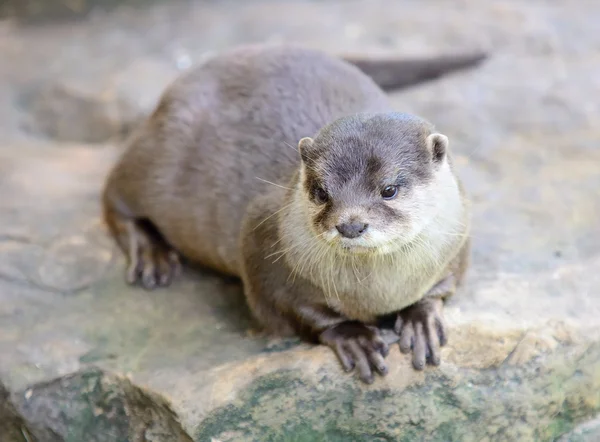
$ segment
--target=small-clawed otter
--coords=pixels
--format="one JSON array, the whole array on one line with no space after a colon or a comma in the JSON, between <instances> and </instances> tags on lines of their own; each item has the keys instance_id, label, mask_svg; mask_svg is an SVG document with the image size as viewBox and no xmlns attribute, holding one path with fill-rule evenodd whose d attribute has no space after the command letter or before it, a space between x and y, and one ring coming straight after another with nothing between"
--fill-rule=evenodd
<instances>
[{"instance_id":1,"label":"small-clawed otter","mask_svg":"<svg viewBox=\"0 0 600 442\"><path fill-rule=\"evenodd\" d=\"M414 116L392 112L386 96L372 78L393 89L477 63L483 55L406 62L345 61L318 51L291 46L246 46L224 52L179 78L167 89L154 112L133 135L124 154L109 175L103 198L106 222L129 260L127 280L151 288L168 284L179 268L179 254L218 271L242 278L247 301L255 317L270 332L296 335L331 346L347 371L357 366L362 381L373 382L373 369L385 375L387 347L375 322L379 316L396 313L401 351L413 350L413 365L421 370L427 361L439 364L439 348L445 341L441 300L455 291L467 263L469 208L451 164L447 137L436 132L430 123Z\"/></svg>"}]
</instances>

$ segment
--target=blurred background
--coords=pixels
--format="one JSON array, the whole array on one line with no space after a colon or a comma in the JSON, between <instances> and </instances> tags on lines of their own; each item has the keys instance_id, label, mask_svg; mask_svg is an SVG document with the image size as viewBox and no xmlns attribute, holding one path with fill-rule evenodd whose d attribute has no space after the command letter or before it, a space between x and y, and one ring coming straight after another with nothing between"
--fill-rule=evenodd
<instances>
[{"instance_id":1,"label":"blurred background","mask_svg":"<svg viewBox=\"0 0 600 442\"><path fill-rule=\"evenodd\" d=\"M600 248L600 1L557 2L548 0L459 1L310 0L0 0L0 344L0 379L12 392L24 392L32 384L97 366L112 373L127 373L134 381L170 398L190 434L204 434L203 418L225 419L212 413L261 375L300 367L305 375L325 368L331 391L338 395L339 368L326 352L278 344L247 332L250 323L239 284L201 270L189 271L168 290L149 293L124 285L123 261L99 219L99 194L105 175L122 148L122 140L153 107L165 87L181 73L220 50L248 42L299 43L335 54L427 56L477 50L487 50L490 58L480 66L393 94L390 99L397 110L421 114L449 136L458 170L473 201L473 261L465 289L448 305L447 316L454 332L443 356L448 365L428 380L443 390L452 382L482 382L488 391L470 405L480 413L480 422L463 423L483 440L501 427L507 440L531 440L534 427L539 440L553 440L599 412ZM393 352L398 370L377 387L401 402L406 385L419 384L402 356ZM511 382L477 377L497 368L500 378L507 364L535 364L512 372L528 393L503 396ZM338 429L368 419L343 407L340 418L306 417L312 429L326 424ZM286 420L298 412L298 385L290 381L285 389L288 403L269 398ZM245 411L268 417L275 406L258 401ZM536 418L527 422L511 415L511 401ZM507 403L494 418L485 401L488 396ZM376 400L358 393L348 399L357 409ZM562 372L549 362L530 362L544 352L553 355ZM398 437L398 430L377 428L371 433ZM441 425L454 419L452 413L439 417ZM568 395L570 415L560 414ZM313 398L316 390L302 391L303 399ZM551 425L559 414L567 425ZM580 328L586 329L579 341L573 337ZM249 397L265 393L258 386ZM467 407L460 400L451 407Z\"/></svg>"}]
</instances>

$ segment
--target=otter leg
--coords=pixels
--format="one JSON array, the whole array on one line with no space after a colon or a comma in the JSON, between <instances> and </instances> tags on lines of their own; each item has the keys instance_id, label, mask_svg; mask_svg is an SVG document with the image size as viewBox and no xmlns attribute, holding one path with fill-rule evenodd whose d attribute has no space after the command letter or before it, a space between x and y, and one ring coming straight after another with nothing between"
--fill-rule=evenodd
<instances>
[{"instance_id":1,"label":"otter leg","mask_svg":"<svg viewBox=\"0 0 600 442\"><path fill-rule=\"evenodd\" d=\"M412 362L415 369L422 370L427 362L433 365L440 365L440 348L447 343L446 328L443 313L443 298L435 295L446 286L450 287L455 277L451 276L437 283L424 298L412 305L402 310L398 314L394 328L396 333L400 336L400 349L404 354L413 350L413 357Z\"/></svg>"},{"instance_id":2,"label":"otter leg","mask_svg":"<svg viewBox=\"0 0 600 442\"><path fill-rule=\"evenodd\" d=\"M345 371L350 372L356 368L359 377L363 382L371 384L374 380L374 372L383 376L387 374L388 369L384 359L389 354L389 347L382 338L379 328L356 321L351 321L327 306L309 301L319 289L308 282L298 279L293 283L287 282L285 277L280 281L276 281L280 275L286 275L290 272L284 268L264 268L265 273L255 274L244 278L245 295L256 319L267 329L278 334L296 334L308 342L325 344L333 350Z\"/></svg>"},{"instance_id":3,"label":"otter leg","mask_svg":"<svg viewBox=\"0 0 600 442\"><path fill-rule=\"evenodd\" d=\"M262 327L273 333L281 335L297 335L309 342L327 345L332 349L346 371L355 369L363 382L370 383L374 381L374 371L384 376L388 370L384 360L389 350L377 327L350 320L328 306L321 289L299 276L291 279L292 269L286 264L285 257L286 250L281 243L278 232L276 216L271 216L278 211L283 198L275 192L261 197L251 203L242 227L241 238L241 271L245 295L251 311Z\"/></svg>"},{"instance_id":4,"label":"otter leg","mask_svg":"<svg viewBox=\"0 0 600 442\"><path fill-rule=\"evenodd\" d=\"M140 283L146 289L151 290L158 286L167 286L180 271L181 267L178 253L166 242L160 233L151 222L142 218L129 217L120 212L109 202L105 201L104 208L105 220L112 234L120 247L124 252L128 261L126 273L126 281L130 284Z\"/></svg>"},{"instance_id":5,"label":"otter leg","mask_svg":"<svg viewBox=\"0 0 600 442\"><path fill-rule=\"evenodd\" d=\"M345 371L350 372L356 368L359 377L363 382L371 384L374 380L374 372L384 376L389 372L384 360L390 349L383 339L379 328L375 326L356 321L350 320L328 306L317 302L311 303L306 301L314 297L314 293L320 293L321 289L306 281L301 281L297 279L292 287L288 287L286 291L291 297L284 308L288 313L287 317L295 332L310 342L320 343L328 346L333 350Z\"/></svg>"},{"instance_id":6,"label":"otter leg","mask_svg":"<svg viewBox=\"0 0 600 442\"><path fill-rule=\"evenodd\" d=\"M413 349L413 357L412 362L415 369L422 370L426 364L439 365L441 361L440 350L448 342L447 329L443 315L444 301L455 293L462 281L469 262L470 241L468 237L458 254L448 266L448 274L431 288L420 301L398 312L394 330L400 337L400 350L404 353L408 353Z\"/></svg>"}]
</instances>

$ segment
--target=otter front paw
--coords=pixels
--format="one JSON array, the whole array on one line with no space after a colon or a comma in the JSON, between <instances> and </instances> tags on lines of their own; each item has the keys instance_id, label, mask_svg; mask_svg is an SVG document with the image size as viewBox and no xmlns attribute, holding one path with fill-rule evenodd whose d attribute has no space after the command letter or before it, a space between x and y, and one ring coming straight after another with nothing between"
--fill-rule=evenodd
<instances>
[{"instance_id":1,"label":"otter front paw","mask_svg":"<svg viewBox=\"0 0 600 442\"><path fill-rule=\"evenodd\" d=\"M327 329L321 333L320 340L323 344L327 345L333 349L340 361L345 371L350 371L357 367L360 379L364 382L369 384L374 381L373 368L381 375L386 375L388 371L384 358L388 355L389 351L388 345L383 341L378 328L365 325L359 322L354 322L348 321Z\"/></svg>"},{"instance_id":2,"label":"otter front paw","mask_svg":"<svg viewBox=\"0 0 600 442\"><path fill-rule=\"evenodd\" d=\"M438 298L423 299L399 312L394 327L395 331L400 337L399 344L402 353L407 353L413 350L413 358L412 362L415 369L420 370L424 369L426 362L435 365L440 365L440 348L447 343L446 330L443 315L443 301Z\"/></svg>"}]
</instances>

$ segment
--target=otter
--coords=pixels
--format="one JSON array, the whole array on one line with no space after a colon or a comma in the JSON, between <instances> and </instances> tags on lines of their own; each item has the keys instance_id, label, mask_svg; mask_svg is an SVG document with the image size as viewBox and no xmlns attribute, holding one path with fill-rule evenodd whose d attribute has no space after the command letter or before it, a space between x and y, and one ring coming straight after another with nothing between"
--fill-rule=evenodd
<instances>
[{"instance_id":1,"label":"otter","mask_svg":"<svg viewBox=\"0 0 600 442\"><path fill-rule=\"evenodd\" d=\"M382 88L392 90L479 63L486 55L474 54L418 61L342 59L317 50L294 46L250 45L226 50L179 77L167 88L154 111L131 136L125 150L107 178L103 194L104 217L113 236L128 258L126 281L149 289L168 285L180 270L180 256L219 272L241 278L249 309L264 329L277 335L293 335L331 347L347 372L356 368L362 382L374 382L374 372L385 375L388 349L378 324L379 317L393 315L402 352L413 352L414 368L440 364L440 347L447 343L442 304L459 286L468 262L469 203L453 167L448 139L423 118L393 111Z\"/></svg>"}]
</instances>

